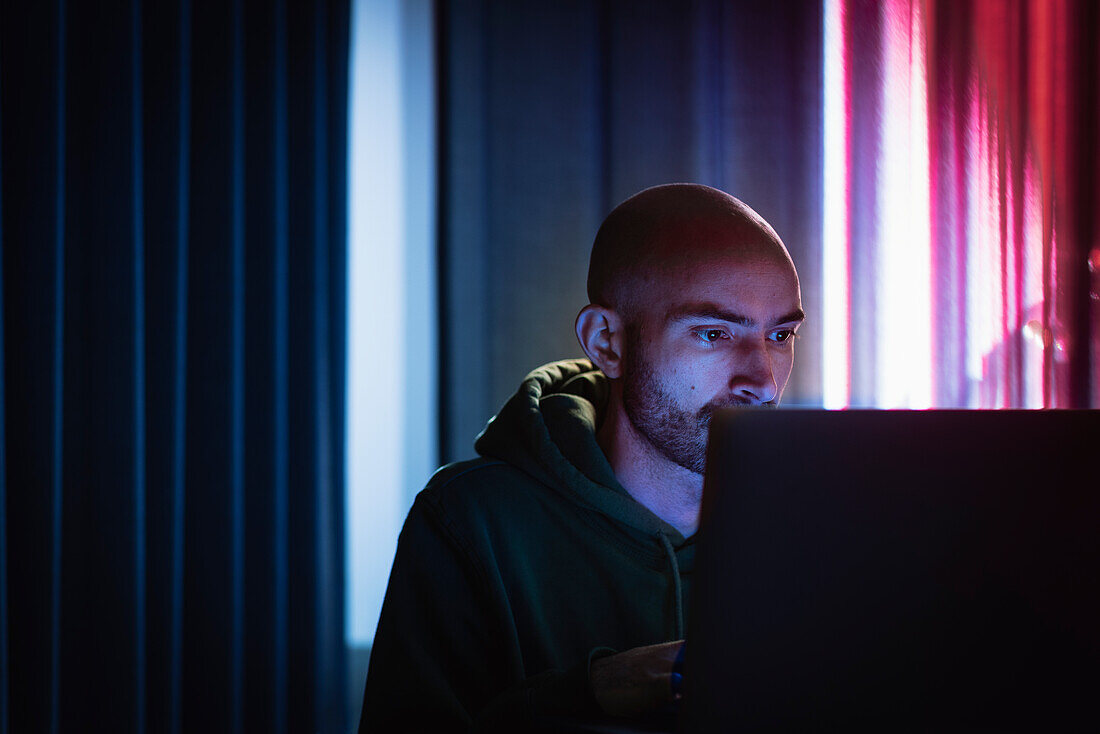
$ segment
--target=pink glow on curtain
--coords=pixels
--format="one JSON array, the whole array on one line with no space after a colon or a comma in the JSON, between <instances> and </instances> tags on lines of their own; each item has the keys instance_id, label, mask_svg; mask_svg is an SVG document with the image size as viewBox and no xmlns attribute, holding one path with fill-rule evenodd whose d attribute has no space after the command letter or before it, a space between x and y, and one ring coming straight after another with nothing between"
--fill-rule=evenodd
<instances>
[{"instance_id":1,"label":"pink glow on curtain","mask_svg":"<svg viewBox=\"0 0 1100 734\"><path fill-rule=\"evenodd\" d=\"M850 268L850 254L848 246L848 213L850 202L846 176L851 164L848 145L850 112L845 61L847 56L843 0L826 0L824 16L824 81L826 92L824 99L823 169L824 173L823 272L829 298L824 299L822 321L830 331L823 342L823 404L827 409L842 408L849 404L850 382L849 360L850 300L848 276Z\"/></svg>"},{"instance_id":2,"label":"pink glow on curtain","mask_svg":"<svg viewBox=\"0 0 1100 734\"><path fill-rule=\"evenodd\" d=\"M1097 226L1097 6L1087 0L825 0L825 62L825 404L890 407L1083 407L1100 405Z\"/></svg>"}]
</instances>

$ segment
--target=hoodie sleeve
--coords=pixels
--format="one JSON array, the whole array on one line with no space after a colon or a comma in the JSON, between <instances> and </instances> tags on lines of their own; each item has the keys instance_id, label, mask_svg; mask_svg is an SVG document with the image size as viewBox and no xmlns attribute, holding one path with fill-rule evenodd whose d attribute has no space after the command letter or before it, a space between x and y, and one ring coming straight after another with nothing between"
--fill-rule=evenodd
<instances>
[{"instance_id":1,"label":"hoodie sleeve","mask_svg":"<svg viewBox=\"0 0 1100 734\"><path fill-rule=\"evenodd\" d=\"M524 679L515 642L504 632L512 627L501 604L494 602L484 565L431 499L422 492L403 526L371 654L359 732L499 730L536 726L545 716L585 716L599 712L588 683L589 662L601 653L597 650L568 671L546 671Z\"/></svg>"}]
</instances>

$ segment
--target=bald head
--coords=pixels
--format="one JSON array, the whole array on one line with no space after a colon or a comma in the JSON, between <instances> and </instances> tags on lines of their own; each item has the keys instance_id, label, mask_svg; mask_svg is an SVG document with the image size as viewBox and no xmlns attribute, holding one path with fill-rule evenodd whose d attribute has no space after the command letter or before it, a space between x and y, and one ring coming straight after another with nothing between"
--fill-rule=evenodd
<instances>
[{"instance_id":1,"label":"bald head","mask_svg":"<svg viewBox=\"0 0 1100 734\"><path fill-rule=\"evenodd\" d=\"M767 222L743 202L719 190L699 184L676 183L649 188L624 201L609 214L599 229L592 250L587 284L589 299L593 303L622 312L629 312L654 278L710 258L746 257L767 258L790 263L790 257L779 237Z\"/></svg>"},{"instance_id":2,"label":"bald head","mask_svg":"<svg viewBox=\"0 0 1100 734\"><path fill-rule=\"evenodd\" d=\"M797 273L787 251L775 231L752 209L724 192L697 184L672 184L647 189L620 204L603 222L593 246L588 280L589 302L579 313L574 328L587 358L609 379L608 401L596 437L623 487L650 510L689 535L697 525L710 419L716 410L747 405L778 406L793 369L796 336L805 318Z\"/></svg>"}]
</instances>

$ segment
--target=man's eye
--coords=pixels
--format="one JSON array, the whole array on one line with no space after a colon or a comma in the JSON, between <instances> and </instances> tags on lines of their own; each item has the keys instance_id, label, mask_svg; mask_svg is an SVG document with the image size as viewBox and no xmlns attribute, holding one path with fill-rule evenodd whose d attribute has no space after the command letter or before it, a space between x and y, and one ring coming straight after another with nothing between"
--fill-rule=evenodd
<instances>
[{"instance_id":1,"label":"man's eye","mask_svg":"<svg viewBox=\"0 0 1100 734\"><path fill-rule=\"evenodd\" d=\"M696 332L699 337L705 342L712 343L725 337L725 332L720 329L701 329Z\"/></svg>"},{"instance_id":2,"label":"man's eye","mask_svg":"<svg viewBox=\"0 0 1100 734\"><path fill-rule=\"evenodd\" d=\"M794 335L794 329L783 329L774 333L772 336L773 341L779 342L781 343L790 340Z\"/></svg>"}]
</instances>

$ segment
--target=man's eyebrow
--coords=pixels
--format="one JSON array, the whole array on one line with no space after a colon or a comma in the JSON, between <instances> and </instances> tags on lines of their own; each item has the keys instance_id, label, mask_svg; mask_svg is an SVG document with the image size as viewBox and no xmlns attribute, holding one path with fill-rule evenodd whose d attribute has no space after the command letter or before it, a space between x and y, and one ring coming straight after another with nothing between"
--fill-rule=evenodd
<instances>
[{"instance_id":1,"label":"man's eyebrow","mask_svg":"<svg viewBox=\"0 0 1100 734\"><path fill-rule=\"evenodd\" d=\"M756 322L749 317L723 309L713 303L699 303L695 304L686 304L675 308L668 313L667 318L668 322L676 322L694 319L708 319L719 320L750 327L755 326Z\"/></svg>"},{"instance_id":2,"label":"man's eyebrow","mask_svg":"<svg viewBox=\"0 0 1100 734\"><path fill-rule=\"evenodd\" d=\"M805 314L802 309L798 309L781 317L775 321L775 325L796 321L800 322L805 320Z\"/></svg>"},{"instance_id":3,"label":"man's eyebrow","mask_svg":"<svg viewBox=\"0 0 1100 734\"><path fill-rule=\"evenodd\" d=\"M729 311L711 303L699 303L697 304L686 304L675 308L668 313L667 318L668 322L676 322L699 318L719 320L751 328L757 325L755 320L744 315ZM797 309L774 320L776 325L805 319L805 312L801 309Z\"/></svg>"}]
</instances>

